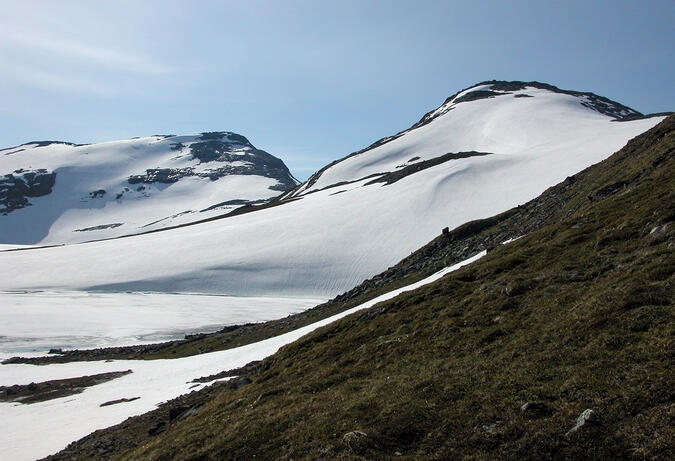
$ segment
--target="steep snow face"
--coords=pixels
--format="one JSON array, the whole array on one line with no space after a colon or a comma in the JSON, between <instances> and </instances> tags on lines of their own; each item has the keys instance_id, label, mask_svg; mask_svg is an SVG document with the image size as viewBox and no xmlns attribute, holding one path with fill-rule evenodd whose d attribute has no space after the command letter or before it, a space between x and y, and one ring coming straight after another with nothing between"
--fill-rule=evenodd
<instances>
[{"instance_id":1,"label":"steep snow face","mask_svg":"<svg viewBox=\"0 0 675 461\"><path fill-rule=\"evenodd\" d=\"M288 296L328 298L345 291L389 267L438 235L445 226L452 228L471 220L491 216L534 198L549 187L614 153L630 139L660 122L664 117L617 121L616 116L640 115L616 103L579 93L564 92L544 85L509 84L483 84L459 93L425 116L415 127L384 140L321 171L276 206L193 226L114 240L43 249L0 252L0 290L75 290L196 292L257 296Z\"/></svg>"},{"instance_id":2,"label":"steep snow face","mask_svg":"<svg viewBox=\"0 0 675 461\"><path fill-rule=\"evenodd\" d=\"M89 145L78 145L56 142L36 142L0 151L0 244L54 244L80 242L148 231L222 215L245 204L263 202L298 184L282 161L255 147L243 136L227 132L215 132L192 136L157 136Z\"/></svg>"}]
</instances>

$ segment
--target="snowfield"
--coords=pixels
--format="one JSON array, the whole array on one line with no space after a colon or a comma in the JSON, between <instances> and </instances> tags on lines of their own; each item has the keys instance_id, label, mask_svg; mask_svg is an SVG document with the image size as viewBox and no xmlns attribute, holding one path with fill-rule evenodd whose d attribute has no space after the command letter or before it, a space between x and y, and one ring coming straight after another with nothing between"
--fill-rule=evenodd
<instances>
[{"instance_id":1,"label":"snowfield","mask_svg":"<svg viewBox=\"0 0 675 461\"><path fill-rule=\"evenodd\" d=\"M662 121L664 116L621 122L588 106L588 97L529 87L491 97L471 100L472 92L489 90L490 84L468 89L437 109L434 119L379 146L338 162L304 184L279 205L250 213L186 227L120 239L38 249L0 252L0 290L185 292L249 296L331 298L384 270L437 236L445 226L453 228L471 220L491 216L533 199L549 187L614 153L632 138ZM373 181L384 175L449 153L484 152L488 154L450 159L409 174L391 183Z\"/></svg>"},{"instance_id":2,"label":"snowfield","mask_svg":"<svg viewBox=\"0 0 675 461\"><path fill-rule=\"evenodd\" d=\"M20 364L10 365L0 365L0 385L25 384L131 369L132 373L110 381L87 388L81 393L62 398L30 404L10 403L0 403L0 443L3 459L18 461L35 459L46 456L62 449L69 443L79 439L96 430L117 424L129 417L153 410L157 404L191 391L200 389L209 383L195 385L191 380L242 366L251 361L260 360L273 354L282 346L288 344L317 329L353 313L429 283L484 256L484 252L443 270L418 282L385 294L342 313L282 335L238 348L178 359L145 361L130 360L85 362L78 362L40 366ZM140 397L136 400L103 407L99 404L117 399Z\"/></svg>"},{"instance_id":3,"label":"snowfield","mask_svg":"<svg viewBox=\"0 0 675 461\"><path fill-rule=\"evenodd\" d=\"M217 331L228 325L268 321L306 310L325 301L320 299L233 297L222 296L149 293L137 293L37 292L33 293L0 293L0 360L17 355L25 356L27 352L43 355L53 348L72 349L83 349L152 343L184 338L185 334Z\"/></svg>"}]
</instances>

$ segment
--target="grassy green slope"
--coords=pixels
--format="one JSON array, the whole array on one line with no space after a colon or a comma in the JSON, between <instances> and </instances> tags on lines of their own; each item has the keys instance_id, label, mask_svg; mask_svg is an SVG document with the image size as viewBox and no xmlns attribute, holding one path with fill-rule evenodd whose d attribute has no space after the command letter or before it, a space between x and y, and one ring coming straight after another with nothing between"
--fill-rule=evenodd
<instances>
[{"instance_id":1,"label":"grassy green slope","mask_svg":"<svg viewBox=\"0 0 675 461\"><path fill-rule=\"evenodd\" d=\"M675 372L672 365L675 348L674 296L675 166L675 116L635 139L614 156L579 175L567 187L574 190L560 206L556 220L507 245L499 245L483 259L438 281L318 330L262 362L250 385L213 392L196 414L170 423L158 436L136 435L135 450L115 454L122 459L491 459L667 459L675 447ZM566 435L584 409L593 409L593 417L579 431ZM540 412L522 412L520 406L532 401L545 402L547 409ZM75 446L66 457L87 456ZM117 428L116 439L125 438L124 431Z\"/></svg>"}]
</instances>

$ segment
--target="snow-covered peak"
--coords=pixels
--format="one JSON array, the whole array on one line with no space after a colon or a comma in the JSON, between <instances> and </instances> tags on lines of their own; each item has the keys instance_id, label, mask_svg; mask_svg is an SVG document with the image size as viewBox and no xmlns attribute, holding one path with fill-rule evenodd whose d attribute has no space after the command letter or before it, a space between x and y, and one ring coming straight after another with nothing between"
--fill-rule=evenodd
<instances>
[{"instance_id":1,"label":"snow-covered peak","mask_svg":"<svg viewBox=\"0 0 675 461\"><path fill-rule=\"evenodd\" d=\"M457 104L511 94L518 98L534 96L527 90L545 90L549 92L576 97L581 105L590 109L619 120L642 116L641 113L619 103L593 93L568 90L564 90L552 85L534 81L530 82L514 81L495 81L483 82L461 91L450 97L438 108L426 114L414 127L427 123L436 117L445 113Z\"/></svg>"},{"instance_id":2,"label":"snow-covered peak","mask_svg":"<svg viewBox=\"0 0 675 461\"><path fill-rule=\"evenodd\" d=\"M281 160L257 148L244 136L230 132L211 132L184 136L162 135L83 145L54 141L34 141L15 147L0 150L0 244L47 244L70 243L143 232L204 219L223 214L243 205L262 203L299 184Z\"/></svg>"},{"instance_id":3,"label":"snow-covered peak","mask_svg":"<svg viewBox=\"0 0 675 461\"><path fill-rule=\"evenodd\" d=\"M640 113L619 103L591 93L565 90L541 82L499 81L486 81L460 91L449 97L437 108L427 113L409 129L381 139L367 147L329 165L315 174L304 184L292 193L295 196L325 188L337 184L392 172L420 162L436 159L449 153L483 152L509 156L526 154L542 144L564 139L565 130L575 130L574 126L590 121L614 121L633 120L644 116Z\"/></svg>"}]
</instances>

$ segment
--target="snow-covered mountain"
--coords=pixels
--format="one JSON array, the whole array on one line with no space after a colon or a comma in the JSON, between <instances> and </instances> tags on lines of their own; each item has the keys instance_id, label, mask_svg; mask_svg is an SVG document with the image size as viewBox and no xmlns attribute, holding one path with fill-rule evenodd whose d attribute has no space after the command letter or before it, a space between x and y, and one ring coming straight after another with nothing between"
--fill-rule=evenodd
<instances>
[{"instance_id":1,"label":"snow-covered mountain","mask_svg":"<svg viewBox=\"0 0 675 461\"><path fill-rule=\"evenodd\" d=\"M605 120L626 121L645 117L631 108L592 93L561 90L554 86L537 82L516 82L490 81L481 83L461 91L448 98L441 106L427 113L411 128L381 139L364 149L354 153L323 168L290 195L297 196L367 177L378 178L377 182L390 183L417 171L461 158L491 154L510 157L537 156L550 162L545 145L555 152L568 135L578 136L576 131L586 118L603 115ZM383 174L395 172L394 178Z\"/></svg>"},{"instance_id":2,"label":"snow-covered mountain","mask_svg":"<svg viewBox=\"0 0 675 461\"><path fill-rule=\"evenodd\" d=\"M0 244L52 244L71 243L138 233L200 220L224 214L243 205L263 203L298 184L281 160L255 147L243 136L228 132L213 132L190 136L155 136L87 145L78 145L60 142L32 142L17 147L0 150Z\"/></svg>"},{"instance_id":3,"label":"snow-covered mountain","mask_svg":"<svg viewBox=\"0 0 675 461\"><path fill-rule=\"evenodd\" d=\"M409 129L382 140L326 167L271 206L209 222L126 238L49 248L0 252L0 267L13 269L0 280L0 290L48 289L55 290L160 291L253 295L330 297L347 290L400 260L439 234L444 227L453 228L468 221L493 215L535 198L548 187L612 154L632 138L660 122L665 117L645 117L628 107L593 94L563 91L546 84L515 82L485 82L455 94ZM106 219L102 224L114 223L115 219Z\"/></svg>"}]
</instances>

